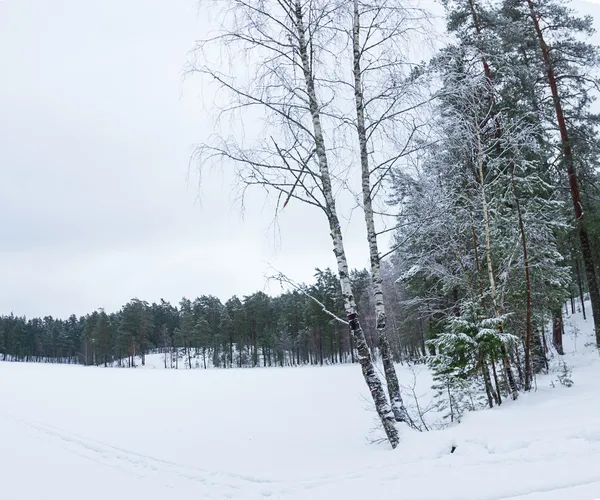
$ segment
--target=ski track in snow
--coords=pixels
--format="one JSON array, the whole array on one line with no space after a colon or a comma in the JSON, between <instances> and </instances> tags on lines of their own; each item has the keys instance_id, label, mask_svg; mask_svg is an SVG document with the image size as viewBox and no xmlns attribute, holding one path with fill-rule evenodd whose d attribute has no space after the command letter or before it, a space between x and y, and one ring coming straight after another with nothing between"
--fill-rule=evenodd
<instances>
[{"instance_id":1,"label":"ski track in snow","mask_svg":"<svg viewBox=\"0 0 600 500\"><path fill-rule=\"evenodd\" d=\"M252 483L269 483L270 481L244 477L233 474L221 473L207 471L140 454L133 451L115 447L48 425L37 422L28 421L17 419L21 423L48 437L65 442L60 447L68 451L92 460L100 464L125 470L121 467L116 465L126 463L134 467L130 472L140 469L139 477L147 477L140 471L153 472L166 472L212 486L223 486L236 488L230 484L216 479L220 477Z\"/></svg>"},{"instance_id":2,"label":"ski track in snow","mask_svg":"<svg viewBox=\"0 0 600 500\"><path fill-rule=\"evenodd\" d=\"M2 500L31 500L49 496L76 500L84 489L86 499L127 498L133 494L152 500L175 494L214 499L353 500L368 498L388 500L593 500L600 497L600 359L593 346L590 325L579 313L567 317L564 361L573 367L574 386L568 389L556 383L557 372L537 378L538 390L515 401L507 401L499 408L469 414L460 426L422 434L403 429L400 448L392 452L384 445L364 444L373 424L373 414L366 409L359 370L356 366L318 368L175 372L154 370L105 369L0 363L0 470L4 472ZM399 365L399 376L408 382L411 373ZM454 454L450 454L451 445L458 446Z\"/></svg>"}]
</instances>

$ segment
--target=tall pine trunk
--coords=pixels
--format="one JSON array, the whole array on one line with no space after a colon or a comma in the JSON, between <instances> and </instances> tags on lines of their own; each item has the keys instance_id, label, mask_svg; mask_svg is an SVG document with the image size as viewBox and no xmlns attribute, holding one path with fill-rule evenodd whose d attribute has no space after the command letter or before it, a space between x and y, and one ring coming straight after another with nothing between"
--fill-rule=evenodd
<instances>
[{"instance_id":1,"label":"tall pine trunk","mask_svg":"<svg viewBox=\"0 0 600 500\"><path fill-rule=\"evenodd\" d=\"M566 123L550 53L539 22L540 15L537 13L532 0L526 0L537 37L539 42L543 60L545 65L548 84L550 88L554 104L558 127L560 133L563 156L567 169L569 184L577 225L591 303L597 347L600 349L600 292L597 281L592 249L584 217L584 213L575 166L573 154Z\"/></svg>"},{"instance_id":2,"label":"tall pine trunk","mask_svg":"<svg viewBox=\"0 0 600 500\"><path fill-rule=\"evenodd\" d=\"M299 45L299 49L306 89L312 121L316 152L325 202L325 207L330 229L344 303L345 310L352 335L355 339L358 355L364 378L374 401L375 407L392 448L396 448L399 443L398 431L395 426L395 419L382 384L377 374L366 339L358 318L356 306L351 284L340 224L338 219L331 181L318 101L316 95L314 77L312 70L309 53L310 49L306 34L301 3L297 1L295 5L295 19Z\"/></svg>"},{"instance_id":3,"label":"tall pine trunk","mask_svg":"<svg viewBox=\"0 0 600 500\"><path fill-rule=\"evenodd\" d=\"M583 316L583 319L586 320L586 313L584 301L584 295L581 277L580 269L579 265L579 261L576 257L575 259L575 263L577 280L578 288L581 304Z\"/></svg>"},{"instance_id":4,"label":"tall pine trunk","mask_svg":"<svg viewBox=\"0 0 600 500\"><path fill-rule=\"evenodd\" d=\"M552 338L553 344L556 350L559 355L563 355L564 353L562 340L563 334L563 327L562 308L559 306L554 309L552 313L552 320L553 324L552 333Z\"/></svg>"},{"instance_id":5,"label":"tall pine trunk","mask_svg":"<svg viewBox=\"0 0 600 500\"><path fill-rule=\"evenodd\" d=\"M141 346L141 355L142 361L141 359L142 366L145 366L145 326L143 323L142 327Z\"/></svg>"},{"instance_id":6,"label":"tall pine trunk","mask_svg":"<svg viewBox=\"0 0 600 500\"><path fill-rule=\"evenodd\" d=\"M353 63L355 104L357 119L357 129L360 151L360 158L362 178L363 205L369 249L371 273L371 281L374 300L376 326L381 356L391 404L395 419L399 422L405 422L409 419L400 392L400 388L394 364L387 333L387 317L384 301L380 259L375 226L370 177L370 170L367 143L364 102L362 88L361 56L360 37L360 17L358 0L354 0L353 45Z\"/></svg>"},{"instance_id":7,"label":"tall pine trunk","mask_svg":"<svg viewBox=\"0 0 600 500\"><path fill-rule=\"evenodd\" d=\"M229 344L229 368L233 368L233 343L234 345L233 338L233 332L231 329L230 333Z\"/></svg>"},{"instance_id":8,"label":"tall pine trunk","mask_svg":"<svg viewBox=\"0 0 600 500\"><path fill-rule=\"evenodd\" d=\"M189 333L189 327L186 323L185 329L186 335L186 348L188 361L188 365L189 369L192 369L191 354L190 336Z\"/></svg>"},{"instance_id":9,"label":"tall pine trunk","mask_svg":"<svg viewBox=\"0 0 600 500\"><path fill-rule=\"evenodd\" d=\"M525 366L524 387L525 391L530 391L532 387L533 373L531 357L532 327L532 309L531 286L530 268L528 254L527 240L525 228L523 221L519 199L516 190L516 185L514 177L514 164L511 174L512 187L517 211L519 229L521 238L525 277L526 299L526 329L524 347Z\"/></svg>"}]
</instances>

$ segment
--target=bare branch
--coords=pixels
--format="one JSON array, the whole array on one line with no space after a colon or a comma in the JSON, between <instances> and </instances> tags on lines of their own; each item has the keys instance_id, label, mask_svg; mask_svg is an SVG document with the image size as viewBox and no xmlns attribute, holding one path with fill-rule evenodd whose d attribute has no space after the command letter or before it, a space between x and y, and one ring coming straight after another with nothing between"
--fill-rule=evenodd
<instances>
[{"instance_id":1,"label":"bare branch","mask_svg":"<svg viewBox=\"0 0 600 500\"><path fill-rule=\"evenodd\" d=\"M284 274L272 268L277 274L268 277L269 280L273 280L277 281L281 284L289 285L293 289L298 292L304 295L313 301L321 307L321 311L328 315L337 321L345 325L349 325L349 322L339 317L328 309L324 304L315 297L308 292L308 288L306 285L302 285L295 282L289 278Z\"/></svg>"}]
</instances>

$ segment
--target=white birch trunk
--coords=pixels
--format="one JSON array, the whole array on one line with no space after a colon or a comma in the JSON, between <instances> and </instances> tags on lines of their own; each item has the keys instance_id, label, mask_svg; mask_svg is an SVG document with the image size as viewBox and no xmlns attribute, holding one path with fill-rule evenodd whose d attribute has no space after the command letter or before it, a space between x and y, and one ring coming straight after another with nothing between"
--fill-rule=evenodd
<instances>
[{"instance_id":1,"label":"white birch trunk","mask_svg":"<svg viewBox=\"0 0 600 500\"><path fill-rule=\"evenodd\" d=\"M480 132L477 127L478 169L480 178L482 202L484 221L485 234L486 256L487 266L493 304L496 317L499 317L500 313L497 301L496 287L492 261L491 256L491 242L489 226L489 216L485 190L485 184L483 168L483 155ZM508 382L513 400L518 399L518 390L510 364L505 346L502 343L501 350L503 366L507 374ZM499 326L499 332L502 333L502 326Z\"/></svg>"},{"instance_id":2,"label":"white birch trunk","mask_svg":"<svg viewBox=\"0 0 600 500\"><path fill-rule=\"evenodd\" d=\"M362 177L363 204L370 258L372 291L374 295L376 327L389 396L395 419L399 422L408 421L408 415L401 396L399 384L393 361L386 329L387 321L383 292L380 260L373 212L366 128L365 123L364 102L362 90L362 83L360 43L360 18L358 0L354 0L353 45L353 63L355 104L357 117L357 129L359 142Z\"/></svg>"},{"instance_id":3,"label":"white birch trunk","mask_svg":"<svg viewBox=\"0 0 600 500\"><path fill-rule=\"evenodd\" d=\"M498 308L496 290L495 279L491 257L491 245L489 225L489 216L484 184L485 180L484 179L481 137L478 130L477 134L478 160L478 171L480 179L482 203L483 214L484 218L485 243L486 249L486 259L489 283L490 283L491 295L495 314L498 315Z\"/></svg>"},{"instance_id":4,"label":"white birch trunk","mask_svg":"<svg viewBox=\"0 0 600 500\"><path fill-rule=\"evenodd\" d=\"M300 54L312 121L316 152L325 201L325 207L330 229L342 292L345 310L353 337L355 338L358 355L364 378L373 398L377 412L392 448L396 447L399 442L398 432L395 426L394 416L389 404L382 384L377 374L365 336L359 322L350 280L348 266L344 248L342 235L333 194L323 131L321 125L320 112L314 84L314 77L311 71L302 8L300 3L296 1L295 8L296 27L298 36Z\"/></svg>"}]
</instances>

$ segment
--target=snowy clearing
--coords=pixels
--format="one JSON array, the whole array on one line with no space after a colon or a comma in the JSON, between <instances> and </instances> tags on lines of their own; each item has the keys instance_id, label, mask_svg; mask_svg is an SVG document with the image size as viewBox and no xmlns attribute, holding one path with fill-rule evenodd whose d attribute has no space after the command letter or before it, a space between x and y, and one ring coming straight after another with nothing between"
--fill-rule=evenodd
<instances>
[{"instance_id":1,"label":"snowy clearing","mask_svg":"<svg viewBox=\"0 0 600 500\"><path fill-rule=\"evenodd\" d=\"M537 380L538 391L494 409L467 415L462 425L422 434L403 429L401 446L392 452L387 444L371 444L375 422L358 365L311 368L208 370L110 369L75 366L0 363L0 423L2 498L6 500L49 498L93 499L141 497L150 500L187 495L202 498L313 500L338 499L483 500L510 499L533 500L582 500L600 498L600 404L598 393L600 358L588 342L593 341L589 326L578 314L566 319L565 360L573 369L571 389L558 384L556 372ZM402 383L408 384L413 374L405 367L398 366ZM430 382L427 372L420 375L421 394Z\"/></svg>"}]
</instances>

